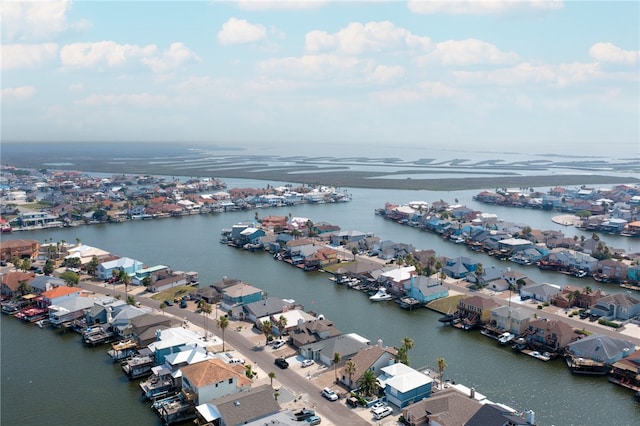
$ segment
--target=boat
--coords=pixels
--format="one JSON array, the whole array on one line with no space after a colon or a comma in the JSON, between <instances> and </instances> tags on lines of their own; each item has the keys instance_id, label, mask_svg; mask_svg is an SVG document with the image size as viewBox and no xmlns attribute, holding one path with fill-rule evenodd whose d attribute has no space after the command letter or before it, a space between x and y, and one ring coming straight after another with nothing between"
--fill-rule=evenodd
<instances>
[{"instance_id":1,"label":"boat","mask_svg":"<svg viewBox=\"0 0 640 426\"><path fill-rule=\"evenodd\" d=\"M459 313L457 310L454 314L449 313L438 319L439 322L446 323L451 323L459 319Z\"/></svg>"},{"instance_id":2,"label":"boat","mask_svg":"<svg viewBox=\"0 0 640 426\"><path fill-rule=\"evenodd\" d=\"M392 300L393 296L387 293L386 288L382 287L379 287L378 291L373 295L369 297L370 301L376 302L381 301L385 301Z\"/></svg>"},{"instance_id":3,"label":"boat","mask_svg":"<svg viewBox=\"0 0 640 426\"><path fill-rule=\"evenodd\" d=\"M591 359L587 359L570 355L565 356L565 361L572 374L600 375L604 375L608 374L611 370L611 366L603 362L597 361Z\"/></svg>"},{"instance_id":4,"label":"boat","mask_svg":"<svg viewBox=\"0 0 640 426\"><path fill-rule=\"evenodd\" d=\"M515 335L511 333L507 332L505 332L499 336L498 341L501 345L505 345L512 341L515 337Z\"/></svg>"},{"instance_id":5,"label":"boat","mask_svg":"<svg viewBox=\"0 0 640 426\"><path fill-rule=\"evenodd\" d=\"M46 326L50 325L51 323L49 319L43 319L35 322L35 323L38 327L43 328Z\"/></svg>"},{"instance_id":6,"label":"boat","mask_svg":"<svg viewBox=\"0 0 640 426\"><path fill-rule=\"evenodd\" d=\"M526 350L527 349L520 351L525 354L543 361L549 361L552 357L551 353L546 352L542 353L538 352L540 351Z\"/></svg>"}]
</instances>

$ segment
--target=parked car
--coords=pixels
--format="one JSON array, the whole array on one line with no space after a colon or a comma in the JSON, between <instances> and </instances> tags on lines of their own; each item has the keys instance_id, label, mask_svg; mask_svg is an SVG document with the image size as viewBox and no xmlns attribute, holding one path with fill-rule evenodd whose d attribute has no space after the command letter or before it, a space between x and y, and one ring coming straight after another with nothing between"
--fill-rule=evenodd
<instances>
[{"instance_id":1,"label":"parked car","mask_svg":"<svg viewBox=\"0 0 640 426\"><path fill-rule=\"evenodd\" d=\"M277 358L276 358L274 363L280 368L283 369L285 369L289 367L289 363L287 362L285 358L281 357Z\"/></svg>"},{"instance_id":2,"label":"parked car","mask_svg":"<svg viewBox=\"0 0 640 426\"><path fill-rule=\"evenodd\" d=\"M172 300L168 299L163 302L168 306L173 306L173 304L174 304Z\"/></svg>"},{"instance_id":3,"label":"parked car","mask_svg":"<svg viewBox=\"0 0 640 426\"><path fill-rule=\"evenodd\" d=\"M311 417L315 416L315 411L312 409L308 409L304 408L299 411L295 413L294 414L296 420L299 421L305 420Z\"/></svg>"},{"instance_id":4,"label":"parked car","mask_svg":"<svg viewBox=\"0 0 640 426\"><path fill-rule=\"evenodd\" d=\"M180 304L180 308L187 308L187 300L183 298L182 300L181 298Z\"/></svg>"},{"instance_id":5,"label":"parked car","mask_svg":"<svg viewBox=\"0 0 640 426\"><path fill-rule=\"evenodd\" d=\"M319 416L315 415L306 419L307 426L308 425L312 426L314 425L318 425L321 423L321 419Z\"/></svg>"},{"instance_id":6,"label":"parked car","mask_svg":"<svg viewBox=\"0 0 640 426\"><path fill-rule=\"evenodd\" d=\"M304 368L309 367L315 363L313 360L309 359L306 359L301 362L301 367Z\"/></svg>"},{"instance_id":7,"label":"parked car","mask_svg":"<svg viewBox=\"0 0 640 426\"><path fill-rule=\"evenodd\" d=\"M331 401L336 401L340 398L339 397L334 391L329 388L324 387L321 393L321 394L326 398Z\"/></svg>"},{"instance_id":8,"label":"parked car","mask_svg":"<svg viewBox=\"0 0 640 426\"><path fill-rule=\"evenodd\" d=\"M371 406L370 410L371 412L375 412L387 406L386 405L384 402L380 401L377 402Z\"/></svg>"},{"instance_id":9,"label":"parked car","mask_svg":"<svg viewBox=\"0 0 640 426\"><path fill-rule=\"evenodd\" d=\"M387 406L381 408L374 412L374 419L379 420L390 415L393 411L391 407Z\"/></svg>"},{"instance_id":10,"label":"parked car","mask_svg":"<svg viewBox=\"0 0 640 426\"><path fill-rule=\"evenodd\" d=\"M272 347L274 350L278 349L286 344L287 343L283 340L277 340L272 343Z\"/></svg>"}]
</instances>

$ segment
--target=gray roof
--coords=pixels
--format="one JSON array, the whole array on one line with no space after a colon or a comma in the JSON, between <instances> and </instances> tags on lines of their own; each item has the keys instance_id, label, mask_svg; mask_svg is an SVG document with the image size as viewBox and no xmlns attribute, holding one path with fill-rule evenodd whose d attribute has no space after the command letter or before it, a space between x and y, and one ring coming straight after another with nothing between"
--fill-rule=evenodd
<instances>
[{"instance_id":1,"label":"gray roof","mask_svg":"<svg viewBox=\"0 0 640 426\"><path fill-rule=\"evenodd\" d=\"M52 286L67 286L66 282L62 279L56 277L44 275L40 275L35 277L29 284L32 288L43 290L46 290L46 285L49 284Z\"/></svg>"},{"instance_id":2,"label":"gray roof","mask_svg":"<svg viewBox=\"0 0 640 426\"><path fill-rule=\"evenodd\" d=\"M220 413L225 425L230 426L234 426L242 424L262 418L277 412L280 410L280 406L275 400L273 393L274 391L270 385L266 384L246 391L222 397L213 402Z\"/></svg>"},{"instance_id":3,"label":"gray roof","mask_svg":"<svg viewBox=\"0 0 640 426\"><path fill-rule=\"evenodd\" d=\"M602 362L606 362L619 358L624 351L629 352L634 350L635 346L632 342L617 338L611 337L604 335L592 335L569 344L568 349L573 355Z\"/></svg>"},{"instance_id":4,"label":"gray roof","mask_svg":"<svg viewBox=\"0 0 640 426\"><path fill-rule=\"evenodd\" d=\"M367 343L363 343L362 338L353 334L345 334L331 338L307 345L308 346L320 351L322 354L331 359L335 353L340 353L342 357L348 357L355 354L362 348L367 346Z\"/></svg>"},{"instance_id":5,"label":"gray roof","mask_svg":"<svg viewBox=\"0 0 640 426\"><path fill-rule=\"evenodd\" d=\"M258 318L271 315L282 312L284 307L289 305L290 303L284 301L283 299L275 297L269 297L269 298L247 304L243 306L244 309L247 313L255 315Z\"/></svg>"}]
</instances>

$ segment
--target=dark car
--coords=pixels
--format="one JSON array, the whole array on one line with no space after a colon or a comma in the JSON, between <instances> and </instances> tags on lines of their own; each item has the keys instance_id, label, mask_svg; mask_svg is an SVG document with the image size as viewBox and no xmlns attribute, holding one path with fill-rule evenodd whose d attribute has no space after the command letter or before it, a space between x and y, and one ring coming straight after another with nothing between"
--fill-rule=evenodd
<instances>
[{"instance_id":1,"label":"dark car","mask_svg":"<svg viewBox=\"0 0 640 426\"><path fill-rule=\"evenodd\" d=\"M168 306L173 306L174 302L168 299L163 302Z\"/></svg>"},{"instance_id":2,"label":"dark car","mask_svg":"<svg viewBox=\"0 0 640 426\"><path fill-rule=\"evenodd\" d=\"M187 300L183 298L182 300L181 298L180 304L180 308L187 308Z\"/></svg>"},{"instance_id":3,"label":"dark car","mask_svg":"<svg viewBox=\"0 0 640 426\"><path fill-rule=\"evenodd\" d=\"M294 414L296 420L299 421L305 420L311 417L315 416L315 412L313 409L309 409L303 408L303 409L295 413Z\"/></svg>"},{"instance_id":4,"label":"dark car","mask_svg":"<svg viewBox=\"0 0 640 426\"><path fill-rule=\"evenodd\" d=\"M275 359L275 365L282 369L285 369L289 367L289 363L282 357L280 357Z\"/></svg>"}]
</instances>

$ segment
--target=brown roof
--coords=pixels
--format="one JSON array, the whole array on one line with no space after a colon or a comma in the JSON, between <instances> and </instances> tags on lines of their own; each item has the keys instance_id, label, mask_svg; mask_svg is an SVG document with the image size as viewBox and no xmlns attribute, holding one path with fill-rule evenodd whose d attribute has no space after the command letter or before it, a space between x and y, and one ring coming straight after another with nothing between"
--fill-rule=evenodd
<instances>
[{"instance_id":1,"label":"brown roof","mask_svg":"<svg viewBox=\"0 0 640 426\"><path fill-rule=\"evenodd\" d=\"M368 370L372 365L382 357L386 355L389 360L394 359L398 352L393 348L385 347L381 347L377 345L364 347L351 359L356 365L356 370L352 377L353 382L357 382L364 372Z\"/></svg>"},{"instance_id":2,"label":"brown roof","mask_svg":"<svg viewBox=\"0 0 640 426\"><path fill-rule=\"evenodd\" d=\"M200 388L208 385L217 383L237 377L238 383L238 387L242 387L252 382L246 377L244 366L236 364L230 365L221 360L216 358L190 365L181 368L183 374L195 387Z\"/></svg>"},{"instance_id":3,"label":"brown roof","mask_svg":"<svg viewBox=\"0 0 640 426\"><path fill-rule=\"evenodd\" d=\"M32 281L35 277L35 273L31 272L27 273L20 271L5 273L1 278L1 284L7 287L13 292L17 290L20 285L20 282L24 281L28 283Z\"/></svg>"},{"instance_id":4,"label":"brown roof","mask_svg":"<svg viewBox=\"0 0 640 426\"><path fill-rule=\"evenodd\" d=\"M412 422L416 422L420 419L430 418L443 426L455 426L465 424L482 406L482 404L457 390L454 388L449 388L434 394L429 398L420 401L407 407L402 411L405 418Z\"/></svg>"}]
</instances>

